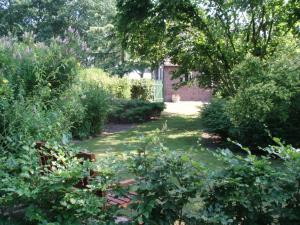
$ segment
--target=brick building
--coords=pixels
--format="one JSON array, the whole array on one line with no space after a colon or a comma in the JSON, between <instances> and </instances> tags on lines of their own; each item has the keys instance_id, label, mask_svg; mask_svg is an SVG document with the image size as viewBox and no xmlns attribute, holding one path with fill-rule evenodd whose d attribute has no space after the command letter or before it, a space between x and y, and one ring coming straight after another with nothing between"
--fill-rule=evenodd
<instances>
[{"instance_id":1,"label":"brick building","mask_svg":"<svg viewBox=\"0 0 300 225\"><path fill-rule=\"evenodd\" d=\"M188 77L177 79L172 80L172 74L178 67L177 65L173 65L168 59L164 64L162 64L159 68L154 74L154 79L157 80L161 80L163 85L163 98L165 102L171 102L175 98L171 96L180 96L180 101L198 101L209 102L212 96L212 90L210 89L200 88L197 84L184 86L177 89L175 87L176 84L184 79L189 79Z\"/></svg>"}]
</instances>

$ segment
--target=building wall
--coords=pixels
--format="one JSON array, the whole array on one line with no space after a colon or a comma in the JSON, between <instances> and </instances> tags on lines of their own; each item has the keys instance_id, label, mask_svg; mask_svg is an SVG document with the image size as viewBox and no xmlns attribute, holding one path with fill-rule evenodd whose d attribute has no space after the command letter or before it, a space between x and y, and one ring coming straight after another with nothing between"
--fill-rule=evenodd
<instances>
[{"instance_id":1,"label":"building wall","mask_svg":"<svg viewBox=\"0 0 300 225\"><path fill-rule=\"evenodd\" d=\"M171 80L172 74L176 69L176 66L165 66L164 69L164 99L167 103L172 101L172 95L177 94L179 94L181 101L198 101L209 102L211 99L212 95L212 91L209 89L200 88L197 86L183 86L176 90L173 89L173 84L178 83L178 80Z\"/></svg>"}]
</instances>

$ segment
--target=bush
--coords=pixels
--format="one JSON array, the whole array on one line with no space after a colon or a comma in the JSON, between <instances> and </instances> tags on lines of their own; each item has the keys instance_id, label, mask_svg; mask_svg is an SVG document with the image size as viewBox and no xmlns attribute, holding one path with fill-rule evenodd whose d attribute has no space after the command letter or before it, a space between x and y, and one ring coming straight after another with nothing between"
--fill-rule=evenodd
<instances>
[{"instance_id":1,"label":"bush","mask_svg":"<svg viewBox=\"0 0 300 225\"><path fill-rule=\"evenodd\" d=\"M152 117L158 117L164 109L165 107L164 103L155 103L138 100L132 100L126 101L119 100L115 101L111 111L109 115L109 119L111 122L124 123L133 123L149 121Z\"/></svg>"},{"instance_id":2,"label":"bush","mask_svg":"<svg viewBox=\"0 0 300 225\"><path fill-rule=\"evenodd\" d=\"M300 115L300 109L299 105L300 101L299 89L300 83L300 63L299 65L300 55L298 51L286 51L279 52L267 61L265 66L259 59L248 58L239 69L248 71L247 67L252 64L247 61L252 62L256 60L256 68L261 67L260 72L251 74L251 78L243 78L239 89L237 93L230 101L228 105L228 113L234 126L239 130L237 134L244 143L253 143L257 145L263 145L268 139L265 130L266 128L270 131L272 136L279 136L289 143L299 146L300 122L299 113ZM271 139L269 139L270 144Z\"/></svg>"},{"instance_id":3,"label":"bush","mask_svg":"<svg viewBox=\"0 0 300 225\"><path fill-rule=\"evenodd\" d=\"M137 184L136 191L138 194L138 199L137 204L129 205L133 210L133 217L135 220L136 224L180 224L186 220L187 216L184 211L191 198L195 198L198 190L202 187L205 176L205 173L202 168L197 162L192 160L187 154L171 151L165 147L163 145L160 141L161 132L157 132L152 136L148 136L144 138L143 143L138 150L137 154L132 156L129 160L129 164L130 172L140 179L137 179Z\"/></svg>"},{"instance_id":4,"label":"bush","mask_svg":"<svg viewBox=\"0 0 300 225\"><path fill-rule=\"evenodd\" d=\"M55 93L66 89L70 86L76 75L77 68L75 59L68 54L63 47L54 42L47 46L42 43L36 43L32 42L24 43L19 43L7 38L2 38L0 42L0 72L9 82L16 94L18 93L24 96L33 95L39 87L48 87L49 91Z\"/></svg>"},{"instance_id":5,"label":"bush","mask_svg":"<svg viewBox=\"0 0 300 225\"><path fill-rule=\"evenodd\" d=\"M299 150L292 148L294 147L281 145L274 147L269 147L263 150L269 152L270 156L260 158L253 155L247 150L248 154L246 157L237 156L226 150L219 155L219 159L223 161L225 166L221 171L213 174L207 182L207 189L201 193L204 203L203 210L199 212L200 217L197 224L263 224L267 225L276 224L288 224L292 225L300 223L300 218L299 214L300 206L300 198L299 194L300 182L299 171L300 173L300 157ZM282 161L279 169L271 163L270 157L273 155L280 157Z\"/></svg>"},{"instance_id":6,"label":"bush","mask_svg":"<svg viewBox=\"0 0 300 225\"><path fill-rule=\"evenodd\" d=\"M216 98L212 100L210 104L206 105L203 109L200 116L201 116L201 121L205 128L208 132L215 133L219 134L224 137L227 137L229 133L229 129L233 126L232 125L226 111L226 101L227 100L223 99Z\"/></svg>"},{"instance_id":7,"label":"bush","mask_svg":"<svg viewBox=\"0 0 300 225\"><path fill-rule=\"evenodd\" d=\"M110 107L109 102L109 96L107 93L99 84L90 82L82 82L79 87L80 92L79 96L81 101L81 103L84 109L84 115L83 119L79 122L74 121L72 131L74 137L79 138L83 138L88 136L93 135L99 134L102 130L104 125L107 120L108 112ZM79 115L80 117L83 115ZM72 118L75 119L76 117Z\"/></svg>"},{"instance_id":8,"label":"bush","mask_svg":"<svg viewBox=\"0 0 300 225\"><path fill-rule=\"evenodd\" d=\"M293 45L289 48L285 47L265 61L252 56L248 57L232 71L232 75L239 78L237 82L239 87L234 95L229 99L215 100L205 108L202 114L202 121L209 131L218 133L223 136L229 136L233 139L237 140L241 143L252 146L266 146L272 142L270 135L281 137L285 142L290 143L297 147L300 146L299 138L300 130L300 116L300 96L299 92L300 80L300 63L299 65L300 55L298 50L292 51L289 49L297 49L297 45Z\"/></svg>"},{"instance_id":9,"label":"bush","mask_svg":"<svg viewBox=\"0 0 300 225\"><path fill-rule=\"evenodd\" d=\"M4 107L2 110L1 119L5 123L3 126L3 130L1 130L1 134L5 137L12 135L17 136L13 138L20 139L24 139L32 141L45 140L62 141L63 137L68 134L71 126L69 122L66 118L64 114L56 105L52 105L48 107L36 97L26 100L20 99L8 101L3 101L1 102Z\"/></svg>"},{"instance_id":10,"label":"bush","mask_svg":"<svg viewBox=\"0 0 300 225\"><path fill-rule=\"evenodd\" d=\"M243 148L247 155L240 155L234 154L229 150L221 150L214 155L224 164L221 169L209 171L186 155L178 152L170 151L160 142L161 133L157 132L154 136L146 137L144 143L137 149L137 153L129 158L129 171L138 177L136 190L138 194L137 203L129 206L133 209L133 216L138 223L143 222L147 224L172 224L182 222L186 224L222 224L227 225L243 224L247 225L258 224L272 225L277 224L285 224L289 225L300 224L300 197L299 193L300 185L300 150L292 147L283 145L278 139L274 139L278 145L261 149L268 155L260 158L252 154L249 149ZM278 160L274 166L274 156Z\"/></svg>"},{"instance_id":11,"label":"bush","mask_svg":"<svg viewBox=\"0 0 300 225\"><path fill-rule=\"evenodd\" d=\"M22 224L38 225L39 224L101 224L108 224L107 221L113 222L112 214L113 208L102 210L106 202L104 198L95 195L95 191L100 189L105 190L106 187L110 185L110 174L102 171L103 177L100 177L86 189L77 189L73 187L80 180L87 175L89 169L96 169L88 162L82 163L74 157L74 152L68 148L60 146L56 144L46 146L51 149L58 159L52 167L52 172L41 172L42 168L39 164L39 157L36 150L26 143L22 143L14 155L2 150L1 148L0 169L0 176L1 180L0 189L0 211L5 212L4 220L14 219Z\"/></svg>"},{"instance_id":12,"label":"bush","mask_svg":"<svg viewBox=\"0 0 300 225\"><path fill-rule=\"evenodd\" d=\"M152 101L154 97L153 95L154 93L154 84L153 80L145 79L139 79L137 80L132 80L131 83L131 99L137 99L147 101Z\"/></svg>"},{"instance_id":13,"label":"bush","mask_svg":"<svg viewBox=\"0 0 300 225\"><path fill-rule=\"evenodd\" d=\"M85 81L90 81L97 82L100 86L101 84L102 88L112 95L115 98L126 99L130 99L131 91L130 81L128 79L124 78L120 78L115 76L111 77L106 73L100 69L94 68L90 68L88 69L84 69L80 71L80 76L81 80Z\"/></svg>"},{"instance_id":14,"label":"bush","mask_svg":"<svg viewBox=\"0 0 300 225\"><path fill-rule=\"evenodd\" d=\"M86 122L87 118L87 108L84 106L82 97L84 96L82 88L80 85L74 85L63 93L62 93L58 100L54 103L58 105L56 106L61 109L66 118L66 119L70 125L70 132L72 135L72 137L78 138L82 138L90 135L90 131L85 129L84 128L84 123Z\"/></svg>"}]
</instances>

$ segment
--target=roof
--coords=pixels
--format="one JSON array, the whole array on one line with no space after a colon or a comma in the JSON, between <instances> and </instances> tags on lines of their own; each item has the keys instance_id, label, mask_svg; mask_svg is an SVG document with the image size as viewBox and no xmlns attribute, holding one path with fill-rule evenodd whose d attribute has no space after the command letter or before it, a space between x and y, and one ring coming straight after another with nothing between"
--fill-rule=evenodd
<instances>
[{"instance_id":1,"label":"roof","mask_svg":"<svg viewBox=\"0 0 300 225\"><path fill-rule=\"evenodd\" d=\"M171 58L166 58L164 61L163 65L166 66L178 67L180 65L174 64L171 62Z\"/></svg>"}]
</instances>

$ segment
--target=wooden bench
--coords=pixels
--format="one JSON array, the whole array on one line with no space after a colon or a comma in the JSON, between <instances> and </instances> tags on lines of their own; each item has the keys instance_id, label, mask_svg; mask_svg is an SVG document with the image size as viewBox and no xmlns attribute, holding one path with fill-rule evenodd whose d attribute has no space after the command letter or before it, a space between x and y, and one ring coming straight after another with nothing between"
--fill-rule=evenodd
<instances>
[{"instance_id":1,"label":"wooden bench","mask_svg":"<svg viewBox=\"0 0 300 225\"><path fill-rule=\"evenodd\" d=\"M107 206L116 206L122 208L127 208L131 202L134 197L135 199L136 193L132 192L128 192L123 196L118 196L113 193L113 190L119 187L124 188L134 184L136 180L132 179L128 179L119 182L111 186L107 191L99 190L95 194L100 197L106 197L107 201ZM44 174L51 171L53 167L51 163L57 161L56 155L51 154L51 149L46 148L46 142L38 141L40 142L36 142L35 147L38 151L40 160L40 165L44 168L42 172ZM91 181L91 180L96 178L99 174L97 171L90 170L87 177L83 177L78 183L73 186L76 188L83 189L87 188ZM95 154L87 152L80 152L74 156L79 159L83 159L82 164L84 160L85 161L95 162L96 158Z\"/></svg>"}]
</instances>

